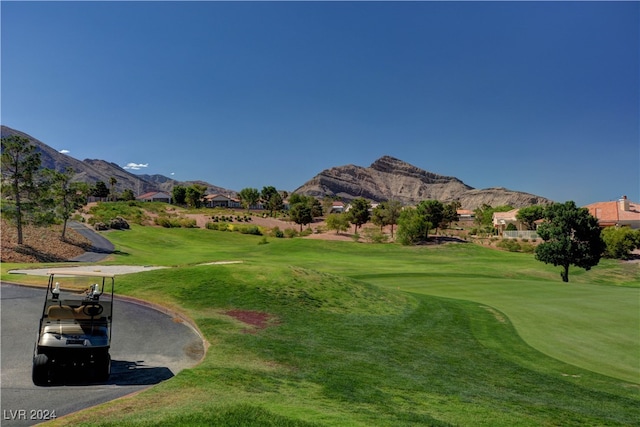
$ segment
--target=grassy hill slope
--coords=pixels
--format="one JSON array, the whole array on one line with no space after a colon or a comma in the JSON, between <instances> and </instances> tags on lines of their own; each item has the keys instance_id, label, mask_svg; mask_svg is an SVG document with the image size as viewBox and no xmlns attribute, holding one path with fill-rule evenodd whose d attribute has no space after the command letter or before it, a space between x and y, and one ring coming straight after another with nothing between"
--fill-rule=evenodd
<instances>
[{"instance_id":1,"label":"grassy hill slope","mask_svg":"<svg viewBox=\"0 0 640 427\"><path fill-rule=\"evenodd\" d=\"M180 308L193 318L211 345L204 362L145 392L58 420L53 425L241 425L474 425L638 425L640 411L637 375L637 323L626 323L637 315L639 271L608 259L590 272L571 271L572 283L562 284L555 268L534 261L530 255L494 251L467 244L407 248L395 245L376 245L296 239L269 239L265 245L260 236L195 229L158 229L134 226L132 230L107 233L119 252L112 263L170 265L174 268L118 277L117 291ZM603 338L597 327L583 328L583 321L590 318L616 327L606 352L592 354L580 364L561 361L578 348L582 353ZM538 350L537 329L558 347L558 355ZM239 321L238 311L262 315L263 323L258 326ZM583 366L610 359L610 373L603 375ZM240 265L198 265L220 260L240 260ZM558 317L567 319L564 325L556 325Z\"/></svg>"}]
</instances>

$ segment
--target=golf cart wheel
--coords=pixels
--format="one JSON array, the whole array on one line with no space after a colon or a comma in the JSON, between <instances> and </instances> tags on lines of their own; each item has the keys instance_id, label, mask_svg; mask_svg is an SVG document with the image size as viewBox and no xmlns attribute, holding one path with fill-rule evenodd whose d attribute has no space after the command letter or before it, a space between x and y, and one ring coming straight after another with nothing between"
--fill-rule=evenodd
<instances>
[{"instance_id":1,"label":"golf cart wheel","mask_svg":"<svg viewBox=\"0 0 640 427\"><path fill-rule=\"evenodd\" d=\"M104 382L107 381L110 375L111 367L111 359L108 353L100 358L96 362L95 379L100 382Z\"/></svg>"},{"instance_id":2,"label":"golf cart wheel","mask_svg":"<svg viewBox=\"0 0 640 427\"><path fill-rule=\"evenodd\" d=\"M34 384L40 386L44 386L48 384L48 377L49 371L48 362L48 358L46 354L38 354L33 358L32 376L32 380Z\"/></svg>"}]
</instances>

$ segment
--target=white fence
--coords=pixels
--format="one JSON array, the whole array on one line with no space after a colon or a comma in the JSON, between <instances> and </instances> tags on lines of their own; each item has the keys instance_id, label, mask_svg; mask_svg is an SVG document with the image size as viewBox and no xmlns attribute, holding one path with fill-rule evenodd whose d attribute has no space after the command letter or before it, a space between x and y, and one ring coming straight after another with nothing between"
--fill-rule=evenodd
<instances>
[{"instance_id":1,"label":"white fence","mask_svg":"<svg viewBox=\"0 0 640 427\"><path fill-rule=\"evenodd\" d=\"M537 239L539 238L536 231L529 230L523 231L512 230L510 231L503 231L503 238L520 239L531 239L529 240Z\"/></svg>"}]
</instances>

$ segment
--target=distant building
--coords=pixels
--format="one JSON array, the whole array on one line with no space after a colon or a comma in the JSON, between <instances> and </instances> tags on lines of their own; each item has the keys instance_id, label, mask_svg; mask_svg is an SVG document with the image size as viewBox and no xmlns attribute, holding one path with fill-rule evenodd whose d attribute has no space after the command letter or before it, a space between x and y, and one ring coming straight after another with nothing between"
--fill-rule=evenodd
<instances>
[{"instance_id":1,"label":"distant building","mask_svg":"<svg viewBox=\"0 0 640 427\"><path fill-rule=\"evenodd\" d=\"M158 192L152 191L154 192L149 192L136 197L136 200L140 201L149 202L160 202L171 203L172 197L168 193L164 192Z\"/></svg>"},{"instance_id":2,"label":"distant building","mask_svg":"<svg viewBox=\"0 0 640 427\"><path fill-rule=\"evenodd\" d=\"M513 224L517 230L524 230L525 228L521 222L516 218L519 209L513 209L506 212L494 212L492 218L493 225L500 233L506 230L506 229L509 224Z\"/></svg>"},{"instance_id":3,"label":"distant building","mask_svg":"<svg viewBox=\"0 0 640 427\"><path fill-rule=\"evenodd\" d=\"M474 220L475 216L474 211L470 210L462 209L457 209L457 214L459 218L459 220Z\"/></svg>"},{"instance_id":4,"label":"distant building","mask_svg":"<svg viewBox=\"0 0 640 427\"><path fill-rule=\"evenodd\" d=\"M590 204L585 206L591 215L598 219L599 227L622 226L628 226L634 229L640 229L640 204L631 202L625 195L616 201L600 202Z\"/></svg>"},{"instance_id":5,"label":"distant building","mask_svg":"<svg viewBox=\"0 0 640 427\"><path fill-rule=\"evenodd\" d=\"M333 201L330 213L343 213L345 210L345 204L341 201Z\"/></svg>"},{"instance_id":6,"label":"distant building","mask_svg":"<svg viewBox=\"0 0 640 427\"><path fill-rule=\"evenodd\" d=\"M239 200L224 195L218 194L214 194L212 195L208 195L204 196L204 202L205 206L213 208L217 207L232 208L240 208L241 204Z\"/></svg>"}]
</instances>

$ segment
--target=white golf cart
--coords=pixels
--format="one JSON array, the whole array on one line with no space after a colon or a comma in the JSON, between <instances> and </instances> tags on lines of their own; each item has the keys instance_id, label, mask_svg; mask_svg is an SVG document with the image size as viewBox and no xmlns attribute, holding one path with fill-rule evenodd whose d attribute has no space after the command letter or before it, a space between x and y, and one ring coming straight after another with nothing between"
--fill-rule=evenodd
<instances>
[{"instance_id":1,"label":"white golf cart","mask_svg":"<svg viewBox=\"0 0 640 427\"><path fill-rule=\"evenodd\" d=\"M34 385L45 386L58 381L64 381L69 375L81 373L81 377L100 382L106 381L110 376L111 361L109 352L111 340L111 329L113 310L114 275L97 272L55 270L48 272L49 279L35 347L33 361L32 378ZM90 286L85 284L90 281Z\"/></svg>"}]
</instances>

